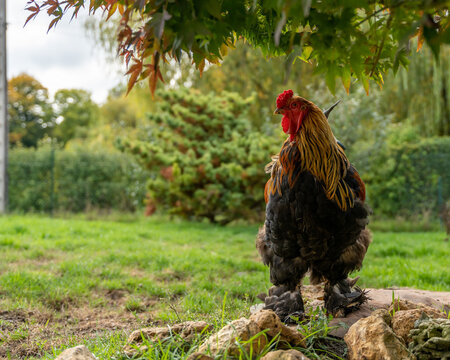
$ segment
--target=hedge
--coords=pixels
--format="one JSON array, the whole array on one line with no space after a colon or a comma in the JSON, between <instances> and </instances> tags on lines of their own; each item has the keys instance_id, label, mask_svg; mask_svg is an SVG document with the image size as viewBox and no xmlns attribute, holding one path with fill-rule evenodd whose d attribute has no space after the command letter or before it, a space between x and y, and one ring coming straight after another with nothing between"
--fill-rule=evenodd
<instances>
[{"instance_id":1,"label":"hedge","mask_svg":"<svg viewBox=\"0 0 450 360\"><path fill-rule=\"evenodd\" d=\"M85 150L71 151L55 150L56 152L47 147L38 149L14 149L10 151L8 168L9 180L9 207L10 211L26 212L30 211L41 212L59 211L80 212L89 209L113 209L121 211L133 211L142 206L146 191L145 185L149 175L128 154L100 152L90 152Z\"/></svg>"}]
</instances>

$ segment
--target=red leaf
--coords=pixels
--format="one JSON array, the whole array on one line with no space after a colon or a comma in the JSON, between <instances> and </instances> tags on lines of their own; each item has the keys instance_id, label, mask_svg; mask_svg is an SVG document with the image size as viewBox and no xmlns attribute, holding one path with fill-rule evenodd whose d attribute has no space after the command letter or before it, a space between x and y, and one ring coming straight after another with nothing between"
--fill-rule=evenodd
<instances>
[{"instance_id":1,"label":"red leaf","mask_svg":"<svg viewBox=\"0 0 450 360\"><path fill-rule=\"evenodd\" d=\"M39 7L37 6L31 6L27 8L24 9L28 11L32 11L34 12L39 11Z\"/></svg>"},{"instance_id":2,"label":"red leaf","mask_svg":"<svg viewBox=\"0 0 450 360\"><path fill-rule=\"evenodd\" d=\"M164 83L164 80L161 73L159 69L157 71L157 75L160 80L160 81Z\"/></svg>"},{"instance_id":3,"label":"red leaf","mask_svg":"<svg viewBox=\"0 0 450 360\"><path fill-rule=\"evenodd\" d=\"M129 70L126 74L131 74L128 83L127 89L127 93L125 94L129 95L128 94L134 86L136 82L138 77L140 74L142 70L143 64L141 61L135 59L136 63L131 66Z\"/></svg>"},{"instance_id":4,"label":"red leaf","mask_svg":"<svg viewBox=\"0 0 450 360\"><path fill-rule=\"evenodd\" d=\"M38 11L34 13L32 13L32 14L27 17L29 18L27 18L25 23L24 26L32 19L36 17L38 15L39 11Z\"/></svg>"},{"instance_id":5,"label":"red leaf","mask_svg":"<svg viewBox=\"0 0 450 360\"><path fill-rule=\"evenodd\" d=\"M154 98L154 94L156 89L157 77L156 72L155 74L154 68L152 72L151 70L151 73L149 77L149 85L152 96L152 98Z\"/></svg>"},{"instance_id":6,"label":"red leaf","mask_svg":"<svg viewBox=\"0 0 450 360\"><path fill-rule=\"evenodd\" d=\"M47 14L50 15L52 15L54 11L58 8L58 4L54 4L56 5L52 5L47 11Z\"/></svg>"},{"instance_id":7,"label":"red leaf","mask_svg":"<svg viewBox=\"0 0 450 360\"><path fill-rule=\"evenodd\" d=\"M57 24L57 23L61 18L62 17L57 17L55 18L51 21L47 31L48 33L52 27Z\"/></svg>"},{"instance_id":8,"label":"red leaf","mask_svg":"<svg viewBox=\"0 0 450 360\"><path fill-rule=\"evenodd\" d=\"M116 12L118 6L117 2L113 4L110 8L108 12L108 14L106 20L106 21L110 19L112 15Z\"/></svg>"}]
</instances>

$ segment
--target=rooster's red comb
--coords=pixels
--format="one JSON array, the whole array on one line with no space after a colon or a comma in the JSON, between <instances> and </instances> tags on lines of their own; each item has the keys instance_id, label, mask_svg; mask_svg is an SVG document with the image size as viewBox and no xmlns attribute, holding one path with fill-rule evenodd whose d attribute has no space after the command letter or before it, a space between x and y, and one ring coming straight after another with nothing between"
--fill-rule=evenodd
<instances>
[{"instance_id":1,"label":"rooster's red comb","mask_svg":"<svg viewBox=\"0 0 450 360\"><path fill-rule=\"evenodd\" d=\"M293 97L293 91L291 90L287 90L282 93L278 95L276 102L277 108L282 108L286 105L289 100L289 99Z\"/></svg>"}]
</instances>

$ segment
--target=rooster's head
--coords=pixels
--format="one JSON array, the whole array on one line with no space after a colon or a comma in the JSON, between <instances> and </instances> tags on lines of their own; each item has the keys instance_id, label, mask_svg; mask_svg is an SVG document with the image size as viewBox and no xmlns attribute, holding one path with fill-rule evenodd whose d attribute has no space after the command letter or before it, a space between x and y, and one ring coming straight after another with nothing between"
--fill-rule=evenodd
<instances>
[{"instance_id":1,"label":"rooster's head","mask_svg":"<svg viewBox=\"0 0 450 360\"><path fill-rule=\"evenodd\" d=\"M309 112L311 103L307 100L299 96L294 96L293 91L291 90L286 90L278 96L276 103L277 107L274 114L281 114L283 115L281 123L284 132L290 135L290 141L294 141L296 136L300 129L304 120Z\"/></svg>"}]
</instances>

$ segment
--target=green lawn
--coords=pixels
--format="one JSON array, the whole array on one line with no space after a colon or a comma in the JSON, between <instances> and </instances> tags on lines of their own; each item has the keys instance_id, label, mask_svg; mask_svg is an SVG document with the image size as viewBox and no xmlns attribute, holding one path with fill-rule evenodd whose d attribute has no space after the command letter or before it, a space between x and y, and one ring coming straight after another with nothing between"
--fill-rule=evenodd
<instances>
[{"instance_id":1,"label":"green lawn","mask_svg":"<svg viewBox=\"0 0 450 360\"><path fill-rule=\"evenodd\" d=\"M119 352L127 332L133 329L150 324L200 319L216 324L248 314L249 306L257 302L256 295L269 288L268 271L259 261L254 245L257 226L239 226L221 227L207 224L172 221L156 218L122 221L91 221L76 219L54 219L36 216L9 216L0 218L0 358L14 352L25 358L46 354L47 358L54 358L49 349L76 344L85 341L99 358L106 359ZM359 285L365 287L380 287L405 286L431 290L450 291L450 275L449 268L450 248L443 232L405 233L376 232L364 264Z\"/></svg>"}]
</instances>

